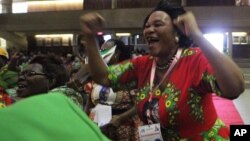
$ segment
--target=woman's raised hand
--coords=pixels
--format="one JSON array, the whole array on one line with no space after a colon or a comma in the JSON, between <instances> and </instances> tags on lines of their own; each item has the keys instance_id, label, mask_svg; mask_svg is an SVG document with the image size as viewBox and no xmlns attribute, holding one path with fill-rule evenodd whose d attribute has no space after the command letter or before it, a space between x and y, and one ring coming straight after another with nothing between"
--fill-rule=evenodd
<instances>
[{"instance_id":1,"label":"woman's raised hand","mask_svg":"<svg viewBox=\"0 0 250 141\"><path fill-rule=\"evenodd\" d=\"M82 33L85 37L88 36L95 36L97 32L103 29L105 24L105 20L104 19L100 14L96 13L89 13L82 15L80 18L80 22Z\"/></svg>"},{"instance_id":2,"label":"woman's raised hand","mask_svg":"<svg viewBox=\"0 0 250 141\"><path fill-rule=\"evenodd\" d=\"M198 26L195 18L193 14L193 13L188 11L184 14L179 16L174 20L174 24L184 33L188 36L192 37L197 36L203 35L202 34Z\"/></svg>"}]
</instances>

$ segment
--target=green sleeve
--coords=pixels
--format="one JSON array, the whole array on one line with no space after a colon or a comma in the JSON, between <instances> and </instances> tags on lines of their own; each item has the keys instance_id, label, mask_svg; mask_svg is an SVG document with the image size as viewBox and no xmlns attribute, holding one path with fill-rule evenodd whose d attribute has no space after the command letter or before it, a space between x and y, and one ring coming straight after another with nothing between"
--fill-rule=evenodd
<instances>
[{"instance_id":1,"label":"green sleeve","mask_svg":"<svg viewBox=\"0 0 250 141\"><path fill-rule=\"evenodd\" d=\"M78 141L82 140L91 141L108 141L109 139L101 133L99 127L92 122L85 113L69 99L65 95L61 94L40 94L42 95L35 96L19 101L8 107L0 110L0 118L1 116L0 125L1 130L0 133L0 139L6 141L69 141Z\"/></svg>"},{"instance_id":2,"label":"green sleeve","mask_svg":"<svg viewBox=\"0 0 250 141\"><path fill-rule=\"evenodd\" d=\"M0 86L4 88L4 89L9 88L15 87L17 83L18 79L18 74L17 72L8 70L6 66L5 65L2 69L1 67L0 74Z\"/></svg>"}]
</instances>

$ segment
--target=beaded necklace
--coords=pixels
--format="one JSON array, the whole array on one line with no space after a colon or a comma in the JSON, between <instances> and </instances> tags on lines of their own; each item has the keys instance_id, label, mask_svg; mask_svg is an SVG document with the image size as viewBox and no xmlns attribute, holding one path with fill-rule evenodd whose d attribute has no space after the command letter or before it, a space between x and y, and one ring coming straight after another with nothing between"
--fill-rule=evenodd
<instances>
[{"instance_id":1,"label":"beaded necklace","mask_svg":"<svg viewBox=\"0 0 250 141\"><path fill-rule=\"evenodd\" d=\"M173 60L175 56L175 55L167 62L168 63L164 65L160 65L156 64L156 68L159 70L163 70L168 69Z\"/></svg>"}]
</instances>

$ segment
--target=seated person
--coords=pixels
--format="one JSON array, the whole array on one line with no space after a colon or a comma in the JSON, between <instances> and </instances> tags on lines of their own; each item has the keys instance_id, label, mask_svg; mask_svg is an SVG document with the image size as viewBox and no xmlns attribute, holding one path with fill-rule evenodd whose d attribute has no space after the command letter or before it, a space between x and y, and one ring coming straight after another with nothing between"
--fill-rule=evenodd
<instances>
[{"instance_id":1,"label":"seated person","mask_svg":"<svg viewBox=\"0 0 250 141\"><path fill-rule=\"evenodd\" d=\"M17 95L16 95L15 99L19 100L20 99L25 98L36 95L45 94L52 91L54 92L56 91L60 91L71 99L79 106L82 108L82 96L77 92L73 89L66 86L66 82L70 81L69 80L69 77L65 67L64 66L62 61L59 57L54 54L51 54L47 55L40 55L36 56L32 59L31 60L26 68L20 73L18 81Z\"/></svg>"}]
</instances>

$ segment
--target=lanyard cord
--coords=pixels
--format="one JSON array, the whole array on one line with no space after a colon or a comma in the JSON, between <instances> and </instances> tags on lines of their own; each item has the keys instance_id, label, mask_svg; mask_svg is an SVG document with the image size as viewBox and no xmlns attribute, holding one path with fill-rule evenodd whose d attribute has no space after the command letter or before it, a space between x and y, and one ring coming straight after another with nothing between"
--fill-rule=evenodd
<instances>
[{"instance_id":1,"label":"lanyard cord","mask_svg":"<svg viewBox=\"0 0 250 141\"><path fill-rule=\"evenodd\" d=\"M157 88L160 86L169 74L170 72L173 68L179 59L181 55L182 49L178 49L178 51L176 55L175 55L171 64L169 68L166 73L165 73L163 77L159 83L156 87ZM156 67L156 62L154 59L151 71L150 80L150 90L152 93L153 89L153 83L155 75Z\"/></svg>"},{"instance_id":2,"label":"lanyard cord","mask_svg":"<svg viewBox=\"0 0 250 141\"><path fill-rule=\"evenodd\" d=\"M165 73L163 77L156 87L154 88L158 88L163 82L169 74L176 64L179 59L181 55L182 50L183 49L179 48L177 53L174 57L172 62L166 73ZM155 76L156 66L156 62L154 59L152 66L150 77L150 90L149 94L150 96L148 101L150 105L151 100L152 102L153 92L153 83ZM147 115L148 124L152 124L152 121L150 119L151 115L150 117L151 113L150 115L151 112L149 111L151 111L148 107L147 111L146 115Z\"/></svg>"}]
</instances>

